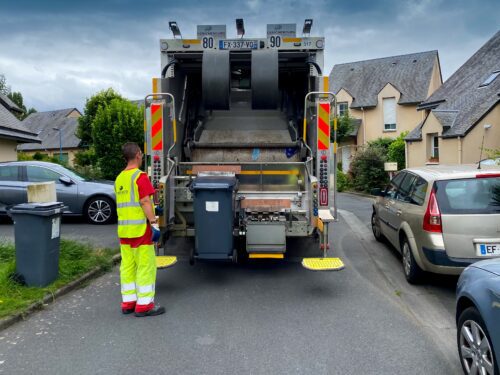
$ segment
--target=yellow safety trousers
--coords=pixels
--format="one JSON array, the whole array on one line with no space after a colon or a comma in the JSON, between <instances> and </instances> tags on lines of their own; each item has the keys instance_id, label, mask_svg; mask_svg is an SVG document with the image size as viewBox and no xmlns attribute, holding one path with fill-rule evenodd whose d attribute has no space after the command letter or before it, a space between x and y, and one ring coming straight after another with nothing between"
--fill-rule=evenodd
<instances>
[{"instance_id":1,"label":"yellow safety trousers","mask_svg":"<svg viewBox=\"0 0 500 375\"><path fill-rule=\"evenodd\" d=\"M154 302L156 274L156 258L154 245L142 245L137 248L133 248L129 245L125 244L121 244L121 257L122 257L120 269L121 286L122 302L135 302L139 305L148 305Z\"/></svg>"}]
</instances>

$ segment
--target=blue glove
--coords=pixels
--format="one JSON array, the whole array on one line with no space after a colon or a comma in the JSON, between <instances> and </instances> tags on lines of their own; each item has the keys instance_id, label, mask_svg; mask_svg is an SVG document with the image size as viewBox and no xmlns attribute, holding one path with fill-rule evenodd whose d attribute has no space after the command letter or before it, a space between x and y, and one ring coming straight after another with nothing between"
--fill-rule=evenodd
<instances>
[{"instance_id":1,"label":"blue glove","mask_svg":"<svg viewBox=\"0 0 500 375\"><path fill-rule=\"evenodd\" d=\"M155 243L158 242L161 236L161 232L159 228L158 224L151 224L152 236L151 240Z\"/></svg>"}]
</instances>

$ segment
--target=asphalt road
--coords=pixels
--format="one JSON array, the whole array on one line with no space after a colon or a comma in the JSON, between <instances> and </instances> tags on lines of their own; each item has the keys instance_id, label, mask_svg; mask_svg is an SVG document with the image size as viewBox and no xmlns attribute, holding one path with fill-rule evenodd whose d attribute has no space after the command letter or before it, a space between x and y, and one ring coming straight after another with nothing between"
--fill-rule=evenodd
<instances>
[{"instance_id":1,"label":"asphalt road","mask_svg":"<svg viewBox=\"0 0 500 375\"><path fill-rule=\"evenodd\" d=\"M119 279L117 269L33 315L25 321L0 332L0 374L88 374L92 373L123 374L152 373L185 374L231 374L235 373L266 374L457 374L461 372L454 344L453 299L455 279L430 278L427 284L415 287L407 285L402 274L399 257L395 251L374 241L369 230L370 200L343 194L339 199L341 217L333 229L332 243L333 253L344 258L347 267L341 272L324 273L305 271L295 259L302 253L315 252L298 244L291 250L295 257L287 262L253 262L240 265L198 263L192 268L184 260L171 269L159 271L157 283L157 301L167 306L167 313L161 316L141 319L119 314ZM110 236L108 231L88 237ZM84 236L82 224L79 233Z\"/></svg>"}]
</instances>

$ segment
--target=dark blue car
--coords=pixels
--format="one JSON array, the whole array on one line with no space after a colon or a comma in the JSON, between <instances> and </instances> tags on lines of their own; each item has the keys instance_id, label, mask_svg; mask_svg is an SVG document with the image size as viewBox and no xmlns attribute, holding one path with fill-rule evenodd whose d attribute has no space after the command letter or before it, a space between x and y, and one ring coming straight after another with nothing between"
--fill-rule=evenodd
<instances>
[{"instance_id":1,"label":"dark blue car","mask_svg":"<svg viewBox=\"0 0 500 375\"><path fill-rule=\"evenodd\" d=\"M457 345L462 366L466 374L499 374L497 359L500 355L500 259L492 259L475 263L464 270L459 279L457 289L457 308L456 312L457 330Z\"/></svg>"}]
</instances>

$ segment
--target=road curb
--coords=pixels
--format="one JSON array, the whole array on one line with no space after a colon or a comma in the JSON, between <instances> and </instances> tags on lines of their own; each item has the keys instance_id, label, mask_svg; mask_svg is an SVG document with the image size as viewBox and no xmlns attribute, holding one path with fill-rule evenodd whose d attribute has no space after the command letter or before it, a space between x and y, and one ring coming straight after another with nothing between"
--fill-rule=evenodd
<instances>
[{"instance_id":1,"label":"road curb","mask_svg":"<svg viewBox=\"0 0 500 375\"><path fill-rule=\"evenodd\" d=\"M345 191L341 193L344 193L349 194L357 196L359 196L363 197L368 198L374 201L376 200L376 197L372 195L365 193L353 191Z\"/></svg>"},{"instance_id":2,"label":"road curb","mask_svg":"<svg viewBox=\"0 0 500 375\"><path fill-rule=\"evenodd\" d=\"M78 288L85 282L96 278L105 273L104 269L99 266L86 273L77 279L63 286L54 292L55 293L48 294L41 300L30 305L24 311L6 318L0 319L0 331L1 331L26 318L34 313L43 309L45 305L56 302L56 299ZM112 266L118 264L121 259L121 254L117 254L112 257Z\"/></svg>"}]
</instances>

